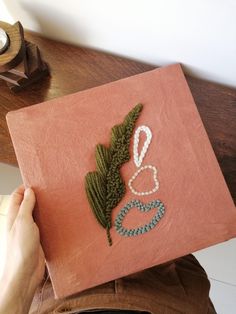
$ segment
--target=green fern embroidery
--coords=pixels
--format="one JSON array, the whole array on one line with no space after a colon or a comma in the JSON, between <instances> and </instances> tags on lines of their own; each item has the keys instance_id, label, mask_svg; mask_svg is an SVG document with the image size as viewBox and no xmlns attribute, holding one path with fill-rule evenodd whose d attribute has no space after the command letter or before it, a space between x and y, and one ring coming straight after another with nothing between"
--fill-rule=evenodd
<instances>
[{"instance_id":1,"label":"green fern embroidery","mask_svg":"<svg viewBox=\"0 0 236 314\"><path fill-rule=\"evenodd\" d=\"M113 245L110 234L111 222L111 215L112 209L116 207L121 200L125 193L125 185L120 173L121 166L130 159L129 149L130 141L135 125L135 123L139 116L142 109L142 104L138 104L133 108L125 118L123 124L116 125L112 128L110 145L108 148L100 144L97 145L95 150L96 166L97 171L87 173L85 180L85 187L88 200L98 222L106 229L109 245Z\"/></svg>"}]
</instances>

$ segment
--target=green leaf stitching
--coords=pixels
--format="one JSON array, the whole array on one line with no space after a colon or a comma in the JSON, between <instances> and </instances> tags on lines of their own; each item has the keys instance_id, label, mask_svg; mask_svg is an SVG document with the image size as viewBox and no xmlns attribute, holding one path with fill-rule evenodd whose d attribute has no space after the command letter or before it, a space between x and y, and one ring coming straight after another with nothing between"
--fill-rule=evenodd
<instances>
[{"instance_id":1,"label":"green leaf stitching","mask_svg":"<svg viewBox=\"0 0 236 314\"><path fill-rule=\"evenodd\" d=\"M108 148L101 144L97 145L95 150L96 166L97 171L87 173L85 180L85 186L87 197L93 212L98 222L106 229L109 245L112 245L112 241L110 235L112 209L116 207L123 197L125 193L125 184L120 174L120 169L122 165L130 159L129 149L130 141L135 125L135 123L139 116L142 109L142 104L138 104L133 108L125 118L123 123L113 127L111 131L111 140L110 145Z\"/></svg>"}]
</instances>

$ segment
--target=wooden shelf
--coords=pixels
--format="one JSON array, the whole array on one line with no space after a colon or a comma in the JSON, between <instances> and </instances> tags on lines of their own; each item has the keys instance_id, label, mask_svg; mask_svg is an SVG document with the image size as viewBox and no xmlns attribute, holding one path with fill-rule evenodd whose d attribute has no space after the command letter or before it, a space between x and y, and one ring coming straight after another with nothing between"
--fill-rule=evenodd
<instances>
[{"instance_id":1,"label":"wooden shelf","mask_svg":"<svg viewBox=\"0 0 236 314\"><path fill-rule=\"evenodd\" d=\"M151 65L138 62L96 51L50 40L33 33L25 33L26 39L38 45L42 53L44 60L49 63L51 70L51 77L46 78L41 83L36 83L17 94L12 94L4 82L0 80L0 161L14 165L18 165L16 159L6 123L5 116L8 111L38 103L51 99L104 84L113 81L150 70L156 67ZM232 89L213 83L186 76L188 82L210 140L223 173L231 193L236 203L236 94L236 90Z\"/></svg>"}]
</instances>

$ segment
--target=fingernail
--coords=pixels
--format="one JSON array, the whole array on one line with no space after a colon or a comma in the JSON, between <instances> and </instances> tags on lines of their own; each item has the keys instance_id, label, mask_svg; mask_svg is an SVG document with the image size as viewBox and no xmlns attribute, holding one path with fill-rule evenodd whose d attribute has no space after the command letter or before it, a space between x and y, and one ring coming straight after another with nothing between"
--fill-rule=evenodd
<instances>
[{"instance_id":1,"label":"fingernail","mask_svg":"<svg viewBox=\"0 0 236 314\"><path fill-rule=\"evenodd\" d=\"M28 187L25 191L24 195L26 196L26 197L30 195L31 191L30 187L29 189Z\"/></svg>"}]
</instances>

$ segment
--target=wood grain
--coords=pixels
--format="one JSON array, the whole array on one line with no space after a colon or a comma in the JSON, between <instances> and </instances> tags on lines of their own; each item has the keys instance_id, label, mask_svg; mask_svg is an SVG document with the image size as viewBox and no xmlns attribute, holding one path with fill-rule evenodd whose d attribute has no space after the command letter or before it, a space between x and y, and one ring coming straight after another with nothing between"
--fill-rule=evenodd
<instances>
[{"instance_id":1,"label":"wood grain","mask_svg":"<svg viewBox=\"0 0 236 314\"><path fill-rule=\"evenodd\" d=\"M136 74L156 68L154 66L138 62L92 50L62 43L47 39L35 34L29 33L25 34L26 39L38 45L45 61L49 63L51 70L51 77L46 78L42 81L33 85L16 95L12 94L4 82L0 82L0 161L14 165L18 165L16 159L9 135L5 119L5 116L8 111L31 105L68 94L90 88ZM229 188L236 203L236 95L236 90L232 89L209 82L186 76L190 88L212 145Z\"/></svg>"},{"instance_id":2,"label":"wood grain","mask_svg":"<svg viewBox=\"0 0 236 314\"><path fill-rule=\"evenodd\" d=\"M16 66L20 63L23 58L25 53L25 47L23 31L22 25L18 22L13 25L4 22L0 22L0 28L1 28L6 32L9 37L9 46L6 51L2 54L0 56L0 72L2 72L7 71Z\"/></svg>"}]
</instances>

